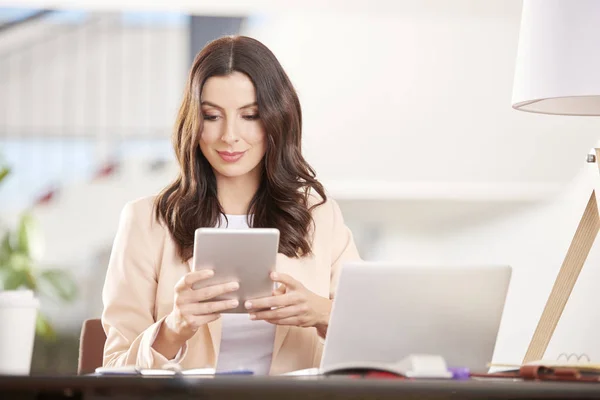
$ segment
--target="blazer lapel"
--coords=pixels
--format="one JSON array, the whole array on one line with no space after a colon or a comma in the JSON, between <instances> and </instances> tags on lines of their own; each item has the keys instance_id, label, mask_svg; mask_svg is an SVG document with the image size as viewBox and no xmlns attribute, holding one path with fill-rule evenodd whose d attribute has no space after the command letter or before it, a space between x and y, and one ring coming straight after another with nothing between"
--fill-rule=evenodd
<instances>
[{"instance_id":1,"label":"blazer lapel","mask_svg":"<svg viewBox=\"0 0 600 400\"><path fill-rule=\"evenodd\" d=\"M276 363L276 359L287 335L288 335L290 329L290 325L279 325L276 327L274 343L272 360L272 364ZM275 268L277 272L290 273L292 261L287 257L281 253L278 253L277 257L276 268Z\"/></svg>"}]
</instances>

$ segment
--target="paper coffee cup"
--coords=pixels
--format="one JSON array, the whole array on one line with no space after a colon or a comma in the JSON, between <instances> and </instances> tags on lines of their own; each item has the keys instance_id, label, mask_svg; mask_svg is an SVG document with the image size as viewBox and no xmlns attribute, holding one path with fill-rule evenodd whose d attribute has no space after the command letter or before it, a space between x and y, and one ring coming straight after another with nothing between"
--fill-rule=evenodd
<instances>
[{"instance_id":1,"label":"paper coffee cup","mask_svg":"<svg viewBox=\"0 0 600 400\"><path fill-rule=\"evenodd\" d=\"M29 375L30 373L36 326L36 319L39 306L39 301L30 290L17 290L13 291L0 291L0 375Z\"/></svg>"}]
</instances>

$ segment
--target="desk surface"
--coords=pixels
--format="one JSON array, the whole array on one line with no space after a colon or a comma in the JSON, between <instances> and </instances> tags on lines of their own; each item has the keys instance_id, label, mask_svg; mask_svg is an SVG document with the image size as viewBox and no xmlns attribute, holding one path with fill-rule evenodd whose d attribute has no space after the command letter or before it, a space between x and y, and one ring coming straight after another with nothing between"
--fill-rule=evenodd
<instances>
[{"instance_id":1,"label":"desk surface","mask_svg":"<svg viewBox=\"0 0 600 400\"><path fill-rule=\"evenodd\" d=\"M85 376L63 377L20 377L0 376L0 396L3 400L15 398L23 399L40 397L45 394L52 398L89 399L149 399L153 398L194 399L212 398L243 399L307 399L322 399L334 397L338 399L366 399L415 398L442 399L509 398L513 399L590 398L600 398L600 383L544 382L527 382L507 380L477 380L465 381L427 380L411 381L379 379L354 379L346 377L266 377L226 376L206 378L200 377L105 377Z\"/></svg>"}]
</instances>

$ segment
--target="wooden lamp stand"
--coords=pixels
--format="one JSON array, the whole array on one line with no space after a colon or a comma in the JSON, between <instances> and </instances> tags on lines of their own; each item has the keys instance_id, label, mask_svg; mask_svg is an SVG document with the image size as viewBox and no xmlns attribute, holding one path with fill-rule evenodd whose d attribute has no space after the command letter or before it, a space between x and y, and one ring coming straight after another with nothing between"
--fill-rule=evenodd
<instances>
[{"instance_id":1,"label":"wooden lamp stand","mask_svg":"<svg viewBox=\"0 0 600 400\"><path fill-rule=\"evenodd\" d=\"M592 192L563 262L541 316L527 351L523 360L523 364L542 359L580 273L600 229L600 217L598 208L597 193L598 185ZM598 163L600 159L600 148L595 148L595 154L588 155L588 162ZM598 173L600 174L600 164ZM600 175L596 178L600 180Z\"/></svg>"}]
</instances>

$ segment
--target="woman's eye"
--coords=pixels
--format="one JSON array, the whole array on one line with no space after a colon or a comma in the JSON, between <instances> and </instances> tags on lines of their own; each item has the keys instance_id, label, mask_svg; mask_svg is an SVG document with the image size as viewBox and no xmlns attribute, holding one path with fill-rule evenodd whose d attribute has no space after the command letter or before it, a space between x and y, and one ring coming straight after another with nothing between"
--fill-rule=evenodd
<instances>
[{"instance_id":1,"label":"woman's eye","mask_svg":"<svg viewBox=\"0 0 600 400\"><path fill-rule=\"evenodd\" d=\"M246 115L242 117L246 120L255 120L259 119L259 115L258 114L254 114L252 115Z\"/></svg>"},{"instance_id":2,"label":"woman's eye","mask_svg":"<svg viewBox=\"0 0 600 400\"><path fill-rule=\"evenodd\" d=\"M219 117L215 115L203 115L203 119L206 121L216 121Z\"/></svg>"}]
</instances>

